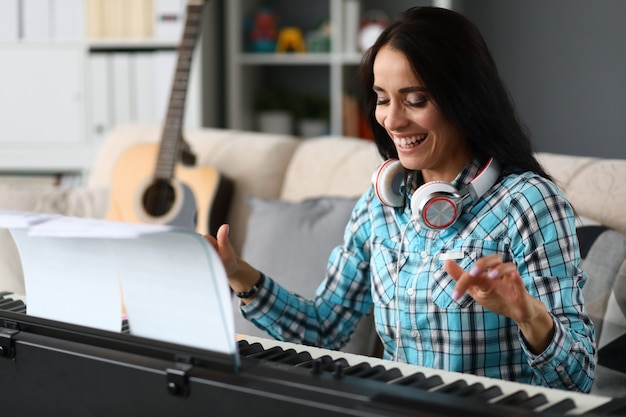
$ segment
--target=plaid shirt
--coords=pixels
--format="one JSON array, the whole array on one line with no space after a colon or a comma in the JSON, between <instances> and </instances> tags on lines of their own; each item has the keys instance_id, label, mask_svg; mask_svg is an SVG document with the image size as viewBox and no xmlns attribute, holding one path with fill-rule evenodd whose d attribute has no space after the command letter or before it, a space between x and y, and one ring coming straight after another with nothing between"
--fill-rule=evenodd
<instances>
[{"instance_id":1,"label":"plaid shirt","mask_svg":"<svg viewBox=\"0 0 626 417\"><path fill-rule=\"evenodd\" d=\"M345 231L344 243L331 252L327 274L313 300L306 300L288 291L271 279L266 280L263 288L251 303L241 307L245 316L277 339L334 349L339 348L348 341L358 319L373 308L377 330L385 348L384 358L430 367L552 387L587 392L591 389L595 367L595 338L593 326L584 308L582 290L586 278L579 266L579 252L572 209L554 184L532 173L509 173L476 203L466 208L453 226L441 231L426 230L411 220L410 204L404 209L383 206L370 189L364 194L356 205ZM444 259L454 259L467 271L479 257L498 253L505 262L514 261L530 294L544 302L554 321L555 332L549 347L538 356L530 352L518 327L511 319L486 310L466 293L455 302L451 297L455 282L443 269ZM468 183L480 169L474 161L466 167L452 183L456 186Z\"/></svg>"}]
</instances>

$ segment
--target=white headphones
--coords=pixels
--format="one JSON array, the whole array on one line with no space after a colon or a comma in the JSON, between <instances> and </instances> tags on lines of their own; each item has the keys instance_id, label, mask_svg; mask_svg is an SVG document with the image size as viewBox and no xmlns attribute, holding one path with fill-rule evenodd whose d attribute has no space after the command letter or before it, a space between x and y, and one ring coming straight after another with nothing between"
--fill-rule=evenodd
<instances>
[{"instance_id":1,"label":"white headphones","mask_svg":"<svg viewBox=\"0 0 626 417\"><path fill-rule=\"evenodd\" d=\"M464 205L468 202L475 202L487 192L496 182L500 174L500 166L498 162L491 158L486 165L469 184L459 190L450 183L443 181L432 181L424 184L417 189L411 199L411 210L414 216L422 226L435 230L444 229L454 224L460 215ZM404 202L404 169L398 159L389 159L381 164L373 174L372 179L375 194L384 205L394 207L401 207Z\"/></svg>"}]
</instances>

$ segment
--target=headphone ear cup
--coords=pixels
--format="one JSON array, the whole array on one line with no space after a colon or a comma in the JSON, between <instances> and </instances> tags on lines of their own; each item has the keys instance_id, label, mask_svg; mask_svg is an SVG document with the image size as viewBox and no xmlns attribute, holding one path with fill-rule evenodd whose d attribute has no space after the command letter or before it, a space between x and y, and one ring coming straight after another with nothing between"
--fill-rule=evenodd
<instances>
[{"instance_id":1,"label":"headphone ear cup","mask_svg":"<svg viewBox=\"0 0 626 417\"><path fill-rule=\"evenodd\" d=\"M432 181L423 185L416 190L411 199L411 209L413 218L417 219L421 225L428 228L437 230L446 228L452 225L457 219L460 213L460 209L459 205L461 198L456 188L450 184L444 181Z\"/></svg>"},{"instance_id":2,"label":"headphone ear cup","mask_svg":"<svg viewBox=\"0 0 626 417\"><path fill-rule=\"evenodd\" d=\"M404 169L398 159L389 159L382 163L372 176L372 181L375 193L379 199L384 205L394 207L399 207L403 205L404 201L404 194L403 190L404 182Z\"/></svg>"}]
</instances>

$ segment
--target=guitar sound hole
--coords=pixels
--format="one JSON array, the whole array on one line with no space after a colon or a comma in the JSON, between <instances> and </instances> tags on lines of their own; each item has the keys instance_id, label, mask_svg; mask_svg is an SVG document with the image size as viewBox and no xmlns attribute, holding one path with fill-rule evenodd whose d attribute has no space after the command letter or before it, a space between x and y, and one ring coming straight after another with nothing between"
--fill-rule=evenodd
<instances>
[{"instance_id":1,"label":"guitar sound hole","mask_svg":"<svg viewBox=\"0 0 626 417\"><path fill-rule=\"evenodd\" d=\"M143 196L143 202L144 208L148 214L154 217L162 216L168 213L171 209L175 200L175 191L171 184L165 180L155 180L146 190Z\"/></svg>"}]
</instances>

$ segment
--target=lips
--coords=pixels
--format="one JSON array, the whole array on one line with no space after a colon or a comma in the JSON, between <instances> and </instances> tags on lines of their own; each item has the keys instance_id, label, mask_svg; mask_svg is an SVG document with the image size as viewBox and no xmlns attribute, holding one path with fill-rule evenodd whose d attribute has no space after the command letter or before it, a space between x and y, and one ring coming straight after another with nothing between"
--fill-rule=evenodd
<instances>
[{"instance_id":1,"label":"lips","mask_svg":"<svg viewBox=\"0 0 626 417\"><path fill-rule=\"evenodd\" d=\"M415 147L425 141L428 135L424 134L422 135L418 135L406 137L399 138L394 136L394 142L397 147L404 148L410 148Z\"/></svg>"}]
</instances>

